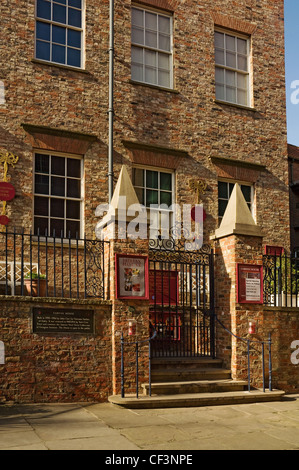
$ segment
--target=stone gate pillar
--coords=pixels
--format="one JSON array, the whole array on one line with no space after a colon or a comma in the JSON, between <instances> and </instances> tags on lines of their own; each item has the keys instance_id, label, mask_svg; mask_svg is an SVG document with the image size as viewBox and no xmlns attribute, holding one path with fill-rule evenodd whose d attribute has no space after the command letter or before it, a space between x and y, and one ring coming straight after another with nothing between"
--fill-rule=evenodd
<instances>
[{"instance_id":1,"label":"stone gate pillar","mask_svg":"<svg viewBox=\"0 0 299 470\"><path fill-rule=\"evenodd\" d=\"M236 336L232 336L216 321L216 356L224 360L224 366L232 370L232 379L242 379L247 378L247 343L236 339L236 337L248 338L249 321L256 323L263 318L263 305L254 301L246 303L239 303L237 290L238 284L238 275L237 268L238 264L257 266L262 266L263 260L263 238L260 227L256 225L246 203L239 185L236 183L221 224L212 238L215 244L216 259L215 264L215 303L217 317L226 329L232 332Z\"/></svg>"}]
</instances>

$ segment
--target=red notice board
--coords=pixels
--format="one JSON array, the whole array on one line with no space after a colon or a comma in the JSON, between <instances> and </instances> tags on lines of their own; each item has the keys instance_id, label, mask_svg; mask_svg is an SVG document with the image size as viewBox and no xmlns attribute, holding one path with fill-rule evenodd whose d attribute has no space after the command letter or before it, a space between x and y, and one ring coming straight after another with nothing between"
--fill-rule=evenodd
<instances>
[{"instance_id":1,"label":"red notice board","mask_svg":"<svg viewBox=\"0 0 299 470\"><path fill-rule=\"evenodd\" d=\"M238 303L246 303L263 304L263 269L262 265L237 264L237 299Z\"/></svg>"},{"instance_id":2,"label":"red notice board","mask_svg":"<svg viewBox=\"0 0 299 470\"><path fill-rule=\"evenodd\" d=\"M143 300L149 298L148 279L148 257L139 255L115 254L116 272L116 297L119 299L130 299Z\"/></svg>"},{"instance_id":3,"label":"red notice board","mask_svg":"<svg viewBox=\"0 0 299 470\"><path fill-rule=\"evenodd\" d=\"M178 304L179 300L179 286L178 271L172 270L149 270L149 295L151 304L162 305L174 305Z\"/></svg>"}]
</instances>

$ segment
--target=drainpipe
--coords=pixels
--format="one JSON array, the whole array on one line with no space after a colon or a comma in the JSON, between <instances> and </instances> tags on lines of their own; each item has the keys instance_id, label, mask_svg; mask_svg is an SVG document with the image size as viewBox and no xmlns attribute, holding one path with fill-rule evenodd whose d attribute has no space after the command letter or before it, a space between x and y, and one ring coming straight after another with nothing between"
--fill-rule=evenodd
<instances>
[{"instance_id":1,"label":"drainpipe","mask_svg":"<svg viewBox=\"0 0 299 470\"><path fill-rule=\"evenodd\" d=\"M109 131L108 154L108 182L109 200L110 204L113 194L113 122L114 114L113 103L114 73L114 0L110 0L110 20L109 29L110 33L109 44L109 107L108 111L109 121Z\"/></svg>"}]
</instances>

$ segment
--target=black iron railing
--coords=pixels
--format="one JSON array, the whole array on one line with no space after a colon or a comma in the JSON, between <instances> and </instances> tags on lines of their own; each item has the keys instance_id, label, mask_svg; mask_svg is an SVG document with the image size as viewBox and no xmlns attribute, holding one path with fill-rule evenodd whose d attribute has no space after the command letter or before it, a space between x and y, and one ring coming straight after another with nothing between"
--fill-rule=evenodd
<instances>
[{"instance_id":1,"label":"black iron railing","mask_svg":"<svg viewBox=\"0 0 299 470\"><path fill-rule=\"evenodd\" d=\"M278 255L263 255L263 281L264 301L264 305L279 307L299 307L299 258L288 254L282 254Z\"/></svg>"},{"instance_id":2,"label":"black iron railing","mask_svg":"<svg viewBox=\"0 0 299 470\"><path fill-rule=\"evenodd\" d=\"M261 349L262 373L263 392L267 391L266 390L265 367L265 346L268 346L268 374L269 372L268 387L269 391L272 391L272 358L271 347L272 343L271 339L271 335L270 331L268 340L263 341L255 340L247 338L237 336L224 326L222 322L215 316L216 320L221 327L229 334L233 337L242 342L246 343L247 365L247 372L248 390L249 393L251 389L251 368L250 351L251 347L257 345L261 345ZM257 350L254 348L254 352L256 355Z\"/></svg>"},{"instance_id":3,"label":"black iron railing","mask_svg":"<svg viewBox=\"0 0 299 470\"><path fill-rule=\"evenodd\" d=\"M152 336L144 340L128 341L124 341L123 331L121 334L121 397L125 399L125 371L124 360L125 346L131 347L135 347L135 366L136 388L136 398L140 397L139 396L139 357L140 345L148 343L148 349L149 371L149 396L151 396L151 346L152 340L154 340L157 334L156 330L154 330Z\"/></svg>"},{"instance_id":4,"label":"black iron railing","mask_svg":"<svg viewBox=\"0 0 299 470\"><path fill-rule=\"evenodd\" d=\"M78 298L96 297L102 299L107 298L105 291L105 247L107 242L101 240L75 237L57 236L54 231L50 237L46 233L42 235L15 230L0 232L0 293L7 295L25 295L49 297Z\"/></svg>"}]
</instances>

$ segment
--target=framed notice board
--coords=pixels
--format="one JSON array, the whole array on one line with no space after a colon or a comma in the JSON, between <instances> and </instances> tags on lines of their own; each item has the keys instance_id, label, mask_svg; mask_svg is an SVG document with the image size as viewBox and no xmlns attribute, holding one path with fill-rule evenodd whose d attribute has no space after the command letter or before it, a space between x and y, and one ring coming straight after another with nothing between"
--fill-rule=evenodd
<instances>
[{"instance_id":1,"label":"framed notice board","mask_svg":"<svg viewBox=\"0 0 299 470\"><path fill-rule=\"evenodd\" d=\"M238 303L246 303L263 304L263 269L262 265L237 264L237 299Z\"/></svg>"},{"instance_id":2,"label":"framed notice board","mask_svg":"<svg viewBox=\"0 0 299 470\"><path fill-rule=\"evenodd\" d=\"M119 299L134 299L145 300L149 298L149 285L148 260L147 256L138 255L116 254L115 258L116 270L116 297Z\"/></svg>"}]
</instances>

